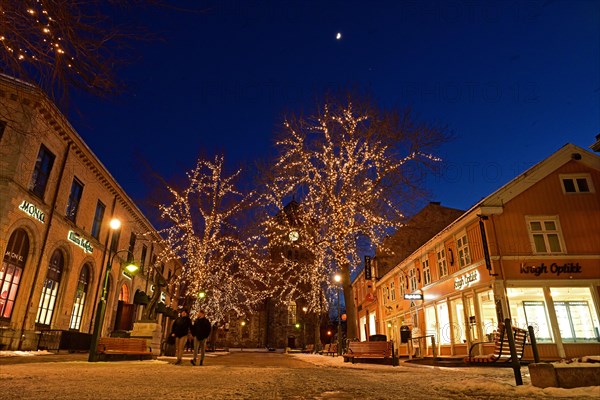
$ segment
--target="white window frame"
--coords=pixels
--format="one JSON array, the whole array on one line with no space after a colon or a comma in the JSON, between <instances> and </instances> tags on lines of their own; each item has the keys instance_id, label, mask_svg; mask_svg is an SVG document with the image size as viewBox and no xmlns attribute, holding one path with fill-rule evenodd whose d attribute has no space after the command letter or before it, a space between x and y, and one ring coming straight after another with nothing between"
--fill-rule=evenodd
<instances>
[{"instance_id":1,"label":"white window frame","mask_svg":"<svg viewBox=\"0 0 600 400\"><path fill-rule=\"evenodd\" d=\"M461 269L466 267L471 264L472 261L470 255L469 240L466 232L462 232L461 234L457 235L456 243L457 249L457 255L459 267Z\"/></svg>"},{"instance_id":2,"label":"white window frame","mask_svg":"<svg viewBox=\"0 0 600 400\"><path fill-rule=\"evenodd\" d=\"M582 194L595 193L595 188L594 188L592 179L590 174L586 173L580 173L576 174L559 174L559 177L561 188L564 194L570 195L577 194ZM588 191L582 191L577 181L579 179L584 179L586 182L588 187ZM575 191L567 191L565 185L565 180L572 180Z\"/></svg>"},{"instance_id":3,"label":"white window frame","mask_svg":"<svg viewBox=\"0 0 600 400\"><path fill-rule=\"evenodd\" d=\"M401 298L403 297L406 291L406 281L403 273L399 273L401 274L398 274L399 280L399 294Z\"/></svg>"},{"instance_id":4,"label":"white window frame","mask_svg":"<svg viewBox=\"0 0 600 400\"><path fill-rule=\"evenodd\" d=\"M432 280L431 277L431 272L429 264L429 260L428 256L425 256L425 257L421 259L421 263L423 274L423 279L424 283L422 284L426 285L430 284Z\"/></svg>"},{"instance_id":5,"label":"white window frame","mask_svg":"<svg viewBox=\"0 0 600 400\"><path fill-rule=\"evenodd\" d=\"M417 282L417 276L416 269L417 268L413 267L409 269L408 274L410 285L410 291L412 292L418 289Z\"/></svg>"},{"instance_id":6,"label":"white window frame","mask_svg":"<svg viewBox=\"0 0 600 400\"><path fill-rule=\"evenodd\" d=\"M395 287L395 283L396 282L392 281L390 283L390 298L392 302L396 301L396 294Z\"/></svg>"},{"instance_id":7,"label":"white window frame","mask_svg":"<svg viewBox=\"0 0 600 400\"><path fill-rule=\"evenodd\" d=\"M567 252L558 215L550 216L546 215L540 216L525 216L531 247L533 254L564 254ZM556 252L550 251L550 244L548 238L549 234L557 234L558 242L561 248L560 251ZM543 235L546 251L544 252L537 250L535 243L534 234ZM545 224L543 223L549 221L553 221L557 230L551 231L545 230ZM540 222L542 227L542 231L533 231L531 227L531 222Z\"/></svg>"},{"instance_id":8,"label":"white window frame","mask_svg":"<svg viewBox=\"0 0 600 400\"><path fill-rule=\"evenodd\" d=\"M437 249L436 250L436 260L438 268L438 270L440 278L448 275L448 265L446 257L446 251L444 245L439 245ZM441 257L440 255L441 252Z\"/></svg>"}]
</instances>

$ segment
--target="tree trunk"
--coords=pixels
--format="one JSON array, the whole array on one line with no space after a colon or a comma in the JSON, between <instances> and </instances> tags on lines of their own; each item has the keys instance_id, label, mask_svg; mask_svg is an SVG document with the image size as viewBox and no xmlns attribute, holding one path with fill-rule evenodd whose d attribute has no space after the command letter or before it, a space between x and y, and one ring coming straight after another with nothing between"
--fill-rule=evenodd
<instances>
[{"instance_id":1,"label":"tree trunk","mask_svg":"<svg viewBox=\"0 0 600 400\"><path fill-rule=\"evenodd\" d=\"M358 337L357 325L356 310L350 277L349 266L345 266L341 269L343 290L346 312L346 339L352 339Z\"/></svg>"}]
</instances>

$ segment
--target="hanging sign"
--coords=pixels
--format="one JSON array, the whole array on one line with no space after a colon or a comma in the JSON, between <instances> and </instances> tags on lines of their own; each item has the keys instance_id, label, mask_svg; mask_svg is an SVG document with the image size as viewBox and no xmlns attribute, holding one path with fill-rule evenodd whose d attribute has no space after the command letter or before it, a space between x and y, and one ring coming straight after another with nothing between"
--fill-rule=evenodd
<instances>
[{"instance_id":1,"label":"hanging sign","mask_svg":"<svg viewBox=\"0 0 600 400\"><path fill-rule=\"evenodd\" d=\"M25 200L22 200L24 201L20 204L18 208L27 214L31 217L37 220L42 223L45 223L45 213L33 204Z\"/></svg>"},{"instance_id":2,"label":"hanging sign","mask_svg":"<svg viewBox=\"0 0 600 400\"><path fill-rule=\"evenodd\" d=\"M417 293L411 293L409 294L404 294L404 299L407 300L423 300L423 294Z\"/></svg>"},{"instance_id":3,"label":"hanging sign","mask_svg":"<svg viewBox=\"0 0 600 400\"><path fill-rule=\"evenodd\" d=\"M73 231L69 231L68 234L68 240L80 247L87 253L91 253L93 252L93 248L89 240L83 238L75 232Z\"/></svg>"}]
</instances>

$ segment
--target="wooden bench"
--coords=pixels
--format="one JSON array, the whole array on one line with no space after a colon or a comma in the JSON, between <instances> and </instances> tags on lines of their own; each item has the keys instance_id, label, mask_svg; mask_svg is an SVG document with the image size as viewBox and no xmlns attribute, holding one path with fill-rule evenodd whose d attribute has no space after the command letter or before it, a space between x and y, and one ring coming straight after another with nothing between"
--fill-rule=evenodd
<instances>
[{"instance_id":1,"label":"wooden bench","mask_svg":"<svg viewBox=\"0 0 600 400\"><path fill-rule=\"evenodd\" d=\"M476 342L471 345L468 356L464 358L464 362L469 366L484 367L507 368L513 368L517 385L522 385L522 379L520 371L522 357L524 353L525 345L527 344L528 330L510 326L510 320L506 319L504 324L500 324L494 336L494 353L490 354L477 355L473 355L473 351L476 346L481 346L484 342ZM513 332L510 339L507 334L509 329ZM514 349L511 349L511 341L514 341ZM506 330L505 327L510 327Z\"/></svg>"},{"instance_id":2,"label":"wooden bench","mask_svg":"<svg viewBox=\"0 0 600 400\"><path fill-rule=\"evenodd\" d=\"M314 351L314 344L307 344L305 348L305 349L302 350L302 353L313 353Z\"/></svg>"},{"instance_id":3,"label":"wooden bench","mask_svg":"<svg viewBox=\"0 0 600 400\"><path fill-rule=\"evenodd\" d=\"M152 350L148 345L146 339L136 338L124 338L102 337L99 341L97 352L100 360L116 360L131 359L132 356L135 359L148 359L152 358Z\"/></svg>"},{"instance_id":4,"label":"wooden bench","mask_svg":"<svg viewBox=\"0 0 600 400\"><path fill-rule=\"evenodd\" d=\"M333 356L337 354L337 343L331 343L329 344L325 344L324 348L319 353L323 355L329 355Z\"/></svg>"},{"instance_id":5,"label":"wooden bench","mask_svg":"<svg viewBox=\"0 0 600 400\"><path fill-rule=\"evenodd\" d=\"M343 356L345 361L350 361L353 363L368 360L379 359L386 363L396 366L397 364L394 351L393 341L350 341L348 345L348 350Z\"/></svg>"}]
</instances>

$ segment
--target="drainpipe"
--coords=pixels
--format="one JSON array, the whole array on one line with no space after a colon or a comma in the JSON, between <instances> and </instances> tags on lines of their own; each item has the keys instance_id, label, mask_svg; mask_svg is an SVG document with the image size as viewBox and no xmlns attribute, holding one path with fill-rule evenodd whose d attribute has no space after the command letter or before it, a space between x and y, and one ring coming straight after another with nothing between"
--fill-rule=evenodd
<instances>
[{"instance_id":1,"label":"drainpipe","mask_svg":"<svg viewBox=\"0 0 600 400\"><path fill-rule=\"evenodd\" d=\"M89 327L87 332L92 332L95 318L95 311L97 308L97 304L100 298L99 293L101 284L104 280L104 269L106 264L107 256L107 252L109 244L109 237L113 237L112 236L110 227L105 239L103 255L101 262L101 268L98 281L96 290L96 294L93 309L93 314L91 315ZM111 213L110 220L114 219L115 209L116 209L117 195L115 195L113 199L113 203L111 209Z\"/></svg>"},{"instance_id":2,"label":"drainpipe","mask_svg":"<svg viewBox=\"0 0 600 400\"><path fill-rule=\"evenodd\" d=\"M41 267L42 259L47 245L49 234L55 211L58 194L60 190L62 180L67 161L69 156L72 142L68 142L65 156L60 169L56 187L53 196L48 219L48 224L45 231L37 263L33 281L25 309L25 313L21 327L18 345L18 350L22 349L23 342L25 338L25 331L32 300L37 283Z\"/></svg>"}]
</instances>

